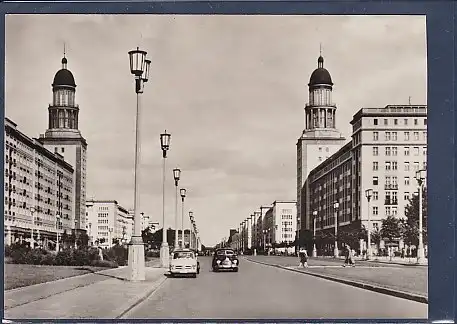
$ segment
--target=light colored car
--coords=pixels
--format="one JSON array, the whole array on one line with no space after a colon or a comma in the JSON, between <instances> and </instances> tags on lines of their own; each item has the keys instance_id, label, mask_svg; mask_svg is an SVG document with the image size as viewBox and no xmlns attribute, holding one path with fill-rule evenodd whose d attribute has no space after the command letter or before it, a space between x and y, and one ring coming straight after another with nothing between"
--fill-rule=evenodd
<instances>
[{"instance_id":1,"label":"light colored car","mask_svg":"<svg viewBox=\"0 0 457 324\"><path fill-rule=\"evenodd\" d=\"M171 276L180 275L190 275L195 278L197 277L198 269L197 259L195 254L192 250L188 249L178 249L173 252L170 262L169 273L170 271Z\"/></svg>"}]
</instances>

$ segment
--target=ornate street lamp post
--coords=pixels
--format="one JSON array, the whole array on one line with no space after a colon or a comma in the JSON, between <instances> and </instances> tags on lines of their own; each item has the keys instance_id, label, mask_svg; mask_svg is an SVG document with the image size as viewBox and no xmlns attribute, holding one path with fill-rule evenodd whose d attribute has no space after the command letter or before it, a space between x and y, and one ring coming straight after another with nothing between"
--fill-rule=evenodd
<instances>
[{"instance_id":1,"label":"ornate street lamp post","mask_svg":"<svg viewBox=\"0 0 457 324\"><path fill-rule=\"evenodd\" d=\"M56 252L59 252L59 237L60 221L60 216L58 213L56 216Z\"/></svg>"},{"instance_id":2,"label":"ornate street lamp post","mask_svg":"<svg viewBox=\"0 0 457 324\"><path fill-rule=\"evenodd\" d=\"M161 266L168 269L170 260L169 259L169 248L167 238L167 232L165 220L165 191L166 165L167 151L169 150L170 142L171 135L166 132L166 131L160 135L161 148L163 155L163 183L162 181L163 189L163 202L162 200L163 205L162 212L163 212L162 219L162 223L163 227L162 234L163 238L161 247L160 252Z\"/></svg>"},{"instance_id":3,"label":"ornate street lamp post","mask_svg":"<svg viewBox=\"0 0 457 324\"><path fill-rule=\"evenodd\" d=\"M373 190L371 189L367 189L366 188L365 193L368 203L368 217L367 236L367 254L366 256L367 260L371 259L372 254L371 245L371 218L370 201L373 194Z\"/></svg>"},{"instance_id":4,"label":"ornate street lamp post","mask_svg":"<svg viewBox=\"0 0 457 324\"><path fill-rule=\"evenodd\" d=\"M173 173L175 184L175 233L175 239L174 248L177 249L178 247L179 237L178 210L178 183L180 179L181 170L178 168L173 169Z\"/></svg>"},{"instance_id":5,"label":"ornate street lamp post","mask_svg":"<svg viewBox=\"0 0 457 324\"><path fill-rule=\"evenodd\" d=\"M145 280L145 269L144 246L141 234L141 219L139 214L140 192L139 188L140 170L140 152L141 136L139 122L141 120L140 97L143 92L144 84L148 81L149 75L149 69L151 61L146 59L147 52L140 50L137 46L137 50L129 51L130 72L134 75L135 79L136 105L135 138L135 151L134 174L134 231L129 245L128 260L128 267L129 271L128 279L132 281L140 281Z\"/></svg>"},{"instance_id":6,"label":"ornate street lamp post","mask_svg":"<svg viewBox=\"0 0 457 324\"><path fill-rule=\"evenodd\" d=\"M313 257L317 257L316 240L316 220L318 213L316 210L314 211L313 212L313 239L314 241L312 255Z\"/></svg>"},{"instance_id":7,"label":"ornate street lamp post","mask_svg":"<svg viewBox=\"0 0 457 324\"><path fill-rule=\"evenodd\" d=\"M184 225L184 209L185 211L184 205L186 194L186 190L185 188L181 188L180 191L180 193L182 201L181 221L181 234L182 238L181 245L182 248L185 248L185 244Z\"/></svg>"},{"instance_id":8,"label":"ornate street lamp post","mask_svg":"<svg viewBox=\"0 0 457 324\"><path fill-rule=\"evenodd\" d=\"M338 202L334 202L333 208L334 206L335 220L335 233L334 231L335 236L334 255L335 258L338 258L339 256L338 243L337 237L338 231L338 212L339 204Z\"/></svg>"},{"instance_id":9,"label":"ornate street lamp post","mask_svg":"<svg viewBox=\"0 0 457 324\"><path fill-rule=\"evenodd\" d=\"M422 205L423 187L426 177L426 170L420 170L416 172L416 179L418 183L419 187L419 197L418 195L419 203L419 238L417 253L417 263L420 263L424 261L425 257L423 239L423 214Z\"/></svg>"}]
</instances>

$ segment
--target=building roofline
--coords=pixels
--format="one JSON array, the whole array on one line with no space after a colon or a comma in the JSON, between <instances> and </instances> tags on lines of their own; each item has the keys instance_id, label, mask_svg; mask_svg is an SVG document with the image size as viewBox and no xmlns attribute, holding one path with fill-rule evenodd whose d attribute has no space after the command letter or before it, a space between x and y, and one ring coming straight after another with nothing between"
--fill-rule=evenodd
<instances>
[{"instance_id":1,"label":"building roofline","mask_svg":"<svg viewBox=\"0 0 457 324\"><path fill-rule=\"evenodd\" d=\"M365 116L376 117L393 116L391 117L400 116L398 117L407 116L427 116L427 105L387 105L382 108L362 108L353 115L353 118L350 123L352 125L362 117Z\"/></svg>"},{"instance_id":2,"label":"building roofline","mask_svg":"<svg viewBox=\"0 0 457 324\"><path fill-rule=\"evenodd\" d=\"M29 137L22 132L17 128L17 124L10 119L5 116L5 122L4 126L5 128L5 132L8 130L21 140L27 145L36 151L37 151L62 167L73 173L74 171L73 166L64 160L63 156L55 152L51 152L50 150L46 149L38 139Z\"/></svg>"}]
</instances>

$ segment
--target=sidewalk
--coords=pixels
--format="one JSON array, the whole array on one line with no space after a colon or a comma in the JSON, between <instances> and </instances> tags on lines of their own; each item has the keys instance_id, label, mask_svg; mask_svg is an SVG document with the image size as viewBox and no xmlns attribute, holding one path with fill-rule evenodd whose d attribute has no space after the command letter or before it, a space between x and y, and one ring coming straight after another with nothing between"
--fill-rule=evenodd
<instances>
[{"instance_id":1,"label":"sidewalk","mask_svg":"<svg viewBox=\"0 0 457 324\"><path fill-rule=\"evenodd\" d=\"M131 308L139 303L156 290L166 279L165 274L168 270L149 266L146 270L146 280L141 282L131 282L126 280L128 267L123 267L105 270L97 273L67 278L51 282L5 291L5 319L76 319L107 318L111 319L119 317ZM149 262L149 265L157 266L159 262Z\"/></svg>"},{"instance_id":2,"label":"sidewalk","mask_svg":"<svg viewBox=\"0 0 457 324\"><path fill-rule=\"evenodd\" d=\"M428 302L428 271L427 267L415 267L393 266L373 264L371 261L364 262L356 262L356 267L342 267L343 262L337 259L329 260L313 258L309 260L309 268L297 268L297 258L258 256L248 256L246 259L263 264L277 267L339 282L371 290L421 302Z\"/></svg>"}]
</instances>

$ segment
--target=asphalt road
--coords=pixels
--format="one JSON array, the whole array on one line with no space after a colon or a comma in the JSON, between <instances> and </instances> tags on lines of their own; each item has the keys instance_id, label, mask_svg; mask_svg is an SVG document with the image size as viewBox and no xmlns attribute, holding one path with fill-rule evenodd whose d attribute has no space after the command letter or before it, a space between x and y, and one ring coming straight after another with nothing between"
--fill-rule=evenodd
<instances>
[{"instance_id":1,"label":"asphalt road","mask_svg":"<svg viewBox=\"0 0 457 324\"><path fill-rule=\"evenodd\" d=\"M201 271L198 278L170 278L146 300L127 313L123 318L148 318L163 319L167 318L216 319L264 319L305 318L309 319L366 318L427 318L427 305L361 289L302 274L258 264L241 259L240 271L236 273L215 273L210 270L210 257L200 257Z\"/></svg>"}]
</instances>

